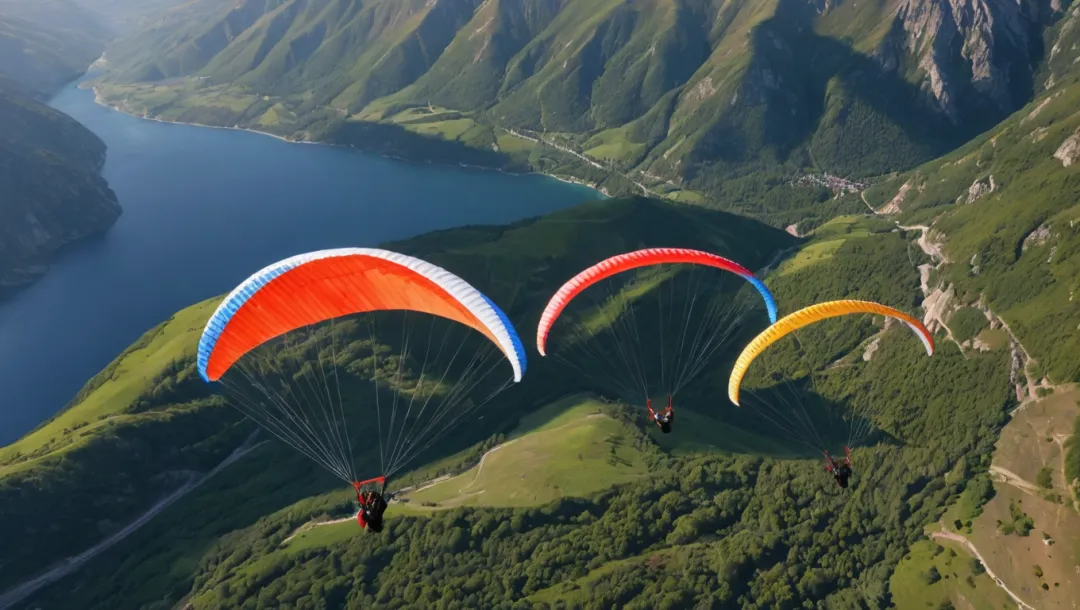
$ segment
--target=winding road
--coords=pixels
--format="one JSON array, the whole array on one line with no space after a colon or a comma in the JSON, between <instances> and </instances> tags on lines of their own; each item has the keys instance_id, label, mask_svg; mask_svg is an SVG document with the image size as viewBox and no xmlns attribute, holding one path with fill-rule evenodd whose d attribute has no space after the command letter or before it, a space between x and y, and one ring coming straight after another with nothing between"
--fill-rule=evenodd
<instances>
[{"instance_id":1,"label":"winding road","mask_svg":"<svg viewBox=\"0 0 1080 610\"><path fill-rule=\"evenodd\" d=\"M77 571L93 558L121 541L139 529L168 507L228 466L259 446L262 443L251 445L256 435L252 435L246 442L235 450L213 469L203 476L193 472L186 483L160 500L134 520L96 545L78 555L62 560L43 573L14 587L0 595L0 610L11 608L39 590Z\"/></svg>"}]
</instances>

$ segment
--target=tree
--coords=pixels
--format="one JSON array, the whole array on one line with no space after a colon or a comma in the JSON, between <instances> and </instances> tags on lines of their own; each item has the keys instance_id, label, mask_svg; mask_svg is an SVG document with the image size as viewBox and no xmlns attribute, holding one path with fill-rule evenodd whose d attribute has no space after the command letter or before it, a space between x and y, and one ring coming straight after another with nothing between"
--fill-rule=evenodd
<instances>
[{"instance_id":1,"label":"tree","mask_svg":"<svg viewBox=\"0 0 1080 610\"><path fill-rule=\"evenodd\" d=\"M926 580L927 584L933 584L941 580L941 575L936 566L931 566L926 575Z\"/></svg>"},{"instance_id":2,"label":"tree","mask_svg":"<svg viewBox=\"0 0 1080 610\"><path fill-rule=\"evenodd\" d=\"M1044 467L1038 472L1036 481L1039 486L1049 490L1053 487L1052 478L1052 470L1048 467Z\"/></svg>"}]
</instances>

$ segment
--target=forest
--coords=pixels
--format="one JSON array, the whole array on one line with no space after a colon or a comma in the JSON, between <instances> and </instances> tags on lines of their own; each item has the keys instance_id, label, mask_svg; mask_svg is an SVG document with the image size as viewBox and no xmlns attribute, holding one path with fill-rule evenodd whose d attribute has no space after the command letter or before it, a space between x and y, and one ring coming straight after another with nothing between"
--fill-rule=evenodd
<instances>
[{"instance_id":1,"label":"forest","mask_svg":"<svg viewBox=\"0 0 1080 610\"><path fill-rule=\"evenodd\" d=\"M91 607L165 600L187 599L206 608L319 608L428 605L445 608L504 607L801 607L810 600L822 607L880 607L890 605L890 573L929 523L939 520L973 475L987 469L996 436L1012 403L1006 354L994 351L966 356L940 333L937 353L929 359L907 329L877 326L870 316L823 322L776 346L775 354L750 370L749 386L768 387L776 375L806 382L820 400L837 405L865 395L880 401L874 436L853 451L855 473L850 490L837 490L812 444L786 435L752 410L727 404L724 392L732 351L718 355L681 401L699 416L796 448L796 459L777 459L765 445L745 456L713 451L667 449L651 435L638 406L612 401L606 412L624 425L630 443L647 463L648 477L578 498L519 508L464 507L391 517L382 536L355 535L293 549L283 541L309 520L349 514L353 501L327 477L303 477L306 462L274 442L256 449L257 463L242 462L188 502L75 577L70 589L48 591L40 600L44 607L63 607L79 600ZM801 259L817 241L809 241L767 280L784 312L836 295L870 299L911 311L917 298L919 259L903 234L869 218L825 225L819 230L821 243L840 241L828 256L808 261ZM496 293L509 294L523 265L547 264L550 249L574 248L577 257L635 243L631 232L620 232L617 243L583 242L563 233L568 226L548 219L499 230L477 229L439 232L405 245L408 250L458 268L481 252L504 254L475 270ZM531 373L547 381L502 406L499 416L440 449L443 455L462 451L441 467L456 472L498 441L531 408L588 385L542 361ZM571 212L578 218L599 215L658 233L685 230L690 219L700 239L716 239L719 226L733 239L732 226L688 207L683 218L644 199L584 206ZM168 368L131 410L166 414L219 399L196 396L189 363ZM537 300L547 295L546 280L531 282L510 308L515 320L535 320ZM767 262L767 250L739 254L756 266ZM539 278L564 278L568 269L540 271ZM860 348L877 338L881 343L868 360ZM422 468L409 476L422 480L435 474ZM729 240L732 256L746 247Z\"/></svg>"}]
</instances>

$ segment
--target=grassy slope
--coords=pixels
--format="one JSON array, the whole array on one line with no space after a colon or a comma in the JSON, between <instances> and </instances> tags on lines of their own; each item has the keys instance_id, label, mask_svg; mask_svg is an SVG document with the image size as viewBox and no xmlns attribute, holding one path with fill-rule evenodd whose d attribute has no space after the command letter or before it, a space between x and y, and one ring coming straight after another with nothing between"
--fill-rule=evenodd
<instances>
[{"instance_id":1,"label":"grassy slope","mask_svg":"<svg viewBox=\"0 0 1080 610\"><path fill-rule=\"evenodd\" d=\"M597 401L577 399L556 405L562 412L543 425L532 429L519 427L504 444L486 454L481 465L433 486L405 495L410 503L433 503L437 509L460 506L533 506L547 503L563 496L582 496L608 486L632 480L645 473L645 467L636 448L626 445L626 432L623 424L603 414Z\"/></svg>"},{"instance_id":2,"label":"grassy slope","mask_svg":"<svg viewBox=\"0 0 1080 610\"><path fill-rule=\"evenodd\" d=\"M1080 528L1080 514L1072 507L1063 480L1061 442L1071 431L1072 423L1080 413L1080 390L1070 389L1023 408L1003 430L995 452L993 464L1019 476L1022 482L995 475L996 496L984 507L983 514L974 522L971 540L984 556L991 569L1026 601L1040 608L1069 608L1080 581L1075 567L1080 565L1080 541L1075 534ZM1029 536L1003 535L998 530L998 521L1012 522L1009 506L1013 501L1035 521ZM1037 472L1045 466L1052 471L1052 488L1044 491L1036 483ZM1040 579L1033 574L1035 564L1042 568L1044 576ZM1044 543L1043 532L1055 541L1052 546ZM1041 588L1042 582L1049 584L1049 591Z\"/></svg>"},{"instance_id":3,"label":"grassy slope","mask_svg":"<svg viewBox=\"0 0 1080 610\"><path fill-rule=\"evenodd\" d=\"M1080 311L1074 300L1080 292L1080 233L1076 229L1080 214L1075 195L1080 187L1080 164L1066 165L1053 154L1080 129L1080 81L1062 78L1057 86L987 133L957 151L913 171L887 179L867 192L868 203L882 210L890 201L899 205L901 224L931 224L935 241L942 242L946 262L932 280L940 287L954 286L957 294L949 309L982 302L1007 323L1033 360L1027 371L1036 380L1048 375L1054 382L1080 381L1080 336L1060 329L1075 329L1080 323ZM972 198L981 183L986 188L981 196ZM992 178L995 190L987 193Z\"/></svg>"},{"instance_id":4,"label":"grassy slope","mask_svg":"<svg viewBox=\"0 0 1080 610\"><path fill-rule=\"evenodd\" d=\"M524 417L505 442L483 454L483 462L453 477L402 495L387 511L388 518L428 515L433 510L444 510L462 506L519 507L543 505L562 497L584 496L611 486L634 480L646 474L646 468L640 451L624 441L636 432L601 412L601 403L588 397L571 397L548 405ZM357 534L355 523L351 521L315 527L297 535L285 548L291 553L333 544Z\"/></svg>"},{"instance_id":5,"label":"grassy slope","mask_svg":"<svg viewBox=\"0 0 1080 610\"><path fill-rule=\"evenodd\" d=\"M941 541L940 545L932 541L920 541L912 546L909 552L897 567L890 582L890 588L896 608L903 609L937 608L945 600L949 600L958 608L968 608L972 610L997 610L1014 607L1015 603L993 581L986 573L974 574L972 567L971 558L960 544L950 541ZM927 574L931 567L936 568L942 579L928 585ZM942 553L937 550L939 546L943 548Z\"/></svg>"},{"instance_id":6,"label":"grassy slope","mask_svg":"<svg viewBox=\"0 0 1080 610\"><path fill-rule=\"evenodd\" d=\"M1075 567L1080 564L1080 549L1075 534L1080 526L1080 517L1069 508L1048 503L1010 486L998 486L998 494L984 508L983 514L974 524L974 533L969 538L985 557L990 568L1015 592L1028 603L1040 608L1070 608L1080 581ZM1035 526L1026 538L1017 534L1003 535L998 530L997 521L1011 522L1010 503L1014 503L1034 520ZM1051 547L1043 541L1043 531L1051 536L1055 542ZM1036 566L1040 566L1044 574L1039 578L1034 572ZM1049 585L1047 591L1040 588L1043 583Z\"/></svg>"},{"instance_id":7,"label":"grassy slope","mask_svg":"<svg viewBox=\"0 0 1080 610\"><path fill-rule=\"evenodd\" d=\"M130 417L123 412L139 396L154 386L156 377L172 362L193 357L202 328L219 301L215 298L183 310L158 327L150 331L132 347L128 349L91 382L95 387L81 393L81 398L68 408L14 443L0 449L0 477L31 467L36 460L47 457L56 457L75 448L107 420ZM32 459L11 463L17 455L34 455Z\"/></svg>"},{"instance_id":8,"label":"grassy slope","mask_svg":"<svg viewBox=\"0 0 1080 610\"><path fill-rule=\"evenodd\" d=\"M876 223L864 217L856 216L840 216L831 220L814 230L812 234L813 242L800 249L796 255L786 262L779 272L781 274L791 274L812 265L826 261L834 255L847 240L855 238L867 237L871 234L870 227Z\"/></svg>"},{"instance_id":9,"label":"grassy slope","mask_svg":"<svg viewBox=\"0 0 1080 610\"><path fill-rule=\"evenodd\" d=\"M1008 469L1023 479L1034 482L1040 469L1049 466L1054 473L1053 484L1056 490L1064 489L1064 481L1061 469L1063 456L1062 445L1071 433L1073 421L1080 413L1080 390L1072 386L1063 386L1057 391L1048 397L1024 407L1003 431L997 445L995 464Z\"/></svg>"},{"instance_id":10,"label":"grassy slope","mask_svg":"<svg viewBox=\"0 0 1080 610\"><path fill-rule=\"evenodd\" d=\"M1073 507L1064 481L1062 448L1072 432L1073 423L1080 414L1080 390L1067 385L1054 394L1023 407L1002 430L995 449L991 473L995 495L985 504L970 496L970 486L943 515L942 521L950 531L956 531L954 520L972 524L960 530L979 550L996 576L1025 601L1039 608L1069 608L1074 596L1070 593L1079 585L1075 568L1080 564L1080 547L1074 534L1080 527L1080 513ZM911 548L910 559L901 564L893 580L893 591L899 607L918 607L922 601L933 601L945 594L960 607L957 597L961 595L978 608L993 599L980 585L979 598L972 598L975 592L957 583L942 582L927 588L924 574L934 560L944 576L940 557L933 559L928 549L935 545L930 542L919 542ZM1013 522L1011 504L1035 520L1029 536L1001 533L1000 524ZM1051 471L1051 489L1044 488L1036 482L1039 471L1045 468ZM972 555L961 545L954 545L966 564ZM1033 574L1036 565L1044 572L1041 578ZM1050 546L1043 540L1047 536L1054 541ZM938 541L951 548L954 543Z\"/></svg>"}]
</instances>

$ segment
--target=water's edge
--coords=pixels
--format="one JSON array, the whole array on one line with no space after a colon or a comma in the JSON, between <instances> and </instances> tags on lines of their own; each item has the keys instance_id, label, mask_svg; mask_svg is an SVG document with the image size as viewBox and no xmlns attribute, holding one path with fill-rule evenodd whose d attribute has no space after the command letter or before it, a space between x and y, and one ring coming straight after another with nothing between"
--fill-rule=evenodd
<instances>
[{"instance_id":1,"label":"water's edge","mask_svg":"<svg viewBox=\"0 0 1080 610\"><path fill-rule=\"evenodd\" d=\"M204 128L248 132L273 138L287 143L344 148L359 151L358 147L304 139L297 139L251 128L232 126L214 125L165 119L158 117L130 112L119 104L110 104L100 95L98 87L85 83L94 95L94 101L99 105L132 117L162 123L184 125ZM485 171L489 171L518 176L529 175L541 175L564 183L587 187L595 191L605 199L612 196L606 188L579 178L568 176L562 176L539 171L517 172L499 168L461 163L451 164L426 161L364 150L364 153L411 164L441 167L457 167ZM85 88L81 83L78 88Z\"/></svg>"}]
</instances>

